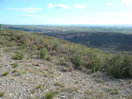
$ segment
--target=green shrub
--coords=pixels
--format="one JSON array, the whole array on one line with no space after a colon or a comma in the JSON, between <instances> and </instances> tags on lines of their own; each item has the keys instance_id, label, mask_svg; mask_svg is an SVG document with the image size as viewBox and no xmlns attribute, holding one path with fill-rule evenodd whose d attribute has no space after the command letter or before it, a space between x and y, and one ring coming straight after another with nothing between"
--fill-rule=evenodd
<instances>
[{"instance_id":1,"label":"green shrub","mask_svg":"<svg viewBox=\"0 0 132 99\"><path fill-rule=\"evenodd\" d=\"M13 59L20 60L21 60L25 57L24 56L22 52L17 52L13 57Z\"/></svg>"},{"instance_id":2,"label":"green shrub","mask_svg":"<svg viewBox=\"0 0 132 99\"><path fill-rule=\"evenodd\" d=\"M56 94L55 92L49 92L45 94L45 98L48 99L53 99Z\"/></svg>"},{"instance_id":3,"label":"green shrub","mask_svg":"<svg viewBox=\"0 0 132 99\"><path fill-rule=\"evenodd\" d=\"M60 65L62 65L66 66L67 65L66 61L64 57L62 57L62 59L60 61Z\"/></svg>"},{"instance_id":4,"label":"green shrub","mask_svg":"<svg viewBox=\"0 0 132 99\"><path fill-rule=\"evenodd\" d=\"M119 90L115 88L114 89L110 89L112 95L117 95L119 92Z\"/></svg>"},{"instance_id":5,"label":"green shrub","mask_svg":"<svg viewBox=\"0 0 132 99\"><path fill-rule=\"evenodd\" d=\"M55 84L56 86L65 87L65 84L63 83L56 82Z\"/></svg>"},{"instance_id":6,"label":"green shrub","mask_svg":"<svg viewBox=\"0 0 132 99\"><path fill-rule=\"evenodd\" d=\"M3 97L5 94L5 92L0 92L0 97Z\"/></svg>"},{"instance_id":7,"label":"green shrub","mask_svg":"<svg viewBox=\"0 0 132 99\"><path fill-rule=\"evenodd\" d=\"M22 44L21 47L21 49L25 49L27 45L26 44Z\"/></svg>"},{"instance_id":8,"label":"green shrub","mask_svg":"<svg viewBox=\"0 0 132 99\"><path fill-rule=\"evenodd\" d=\"M72 56L70 60L71 60L71 62L76 66L74 67L78 67L76 68L80 67L84 65L84 60L82 56L80 55L74 55L76 56Z\"/></svg>"},{"instance_id":9,"label":"green shrub","mask_svg":"<svg viewBox=\"0 0 132 99\"><path fill-rule=\"evenodd\" d=\"M52 57L51 55L47 55L47 56L46 60L49 61L53 58Z\"/></svg>"},{"instance_id":10,"label":"green shrub","mask_svg":"<svg viewBox=\"0 0 132 99\"><path fill-rule=\"evenodd\" d=\"M31 47L32 50L37 50L38 49L37 45L32 44Z\"/></svg>"},{"instance_id":11,"label":"green shrub","mask_svg":"<svg viewBox=\"0 0 132 99\"><path fill-rule=\"evenodd\" d=\"M20 76L24 74L26 72L21 71L17 71L17 76Z\"/></svg>"},{"instance_id":12,"label":"green shrub","mask_svg":"<svg viewBox=\"0 0 132 99\"><path fill-rule=\"evenodd\" d=\"M104 62L105 61L103 57L104 56L100 56L96 54L92 54L89 59L89 62L88 67L89 65L92 70L92 72L95 72L101 70L102 66L103 68Z\"/></svg>"},{"instance_id":13,"label":"green shrub","mask_svg":"<svg viewBox=\"0 0 132 99\"><path fill-rule=\"evenodd\" d=\"M48 48L44 48L40 50L40 58L45 59L47 59L49 54L48 50L46 49Z\"/></svg>"},{"instance_id":14,"label":"green shrub","mask_svg":"<svg viewBox=\"0 0 132 99\"><path fill-rule=\"evenodd\" d=\"M14 68L18 67L18 63L16 62L12 64L13 68Z\"/></svg>"},{"instance_id":15,"label":"green shrub","mask_svg":"<svg viewBox=\"0 0 132 99\"><path fill-rule=\"evenodd\" d=\"M127 54L119 54L115 55L109 62L108 67L108 73L116 78L131 77L132 77L132 56Z\"/></svg>"},{"instance_id":16,"label":"green shrub","mask_svg":"<svg viewBox=\"0 0 132 99\"><path fill-rule=\"evenodd\" d=\"M1 75L3 76L7 76L9 73L10 72L5 72Z\"/></svg>"},{"instance_id":17,"label":"green shrub","mask_svg":"<svg viewBox=\"0 0 132 99\"><path fill-rule=\"evenodd\" d=\"M0 65L0 69L1 68L4 66Z\"/></svg>"},{"instance_id":18,"label":"green shrub","mask_svg":"<svg viewBox=\"0 0 132 99\"><path fill-rule=\"evenodd\" d=\"M35 88L38 89L42 88L42 84L40 84Z\"/></svg>"},{"instance_id":19,"label":"green shrub","mask_svg":"<svg viewBox=\"0 0 132 99\"><path fill-rule=\"evenodd\" d=\"M12 73L16 73L18 71L16 69L12 71Z\"/></svg>"}]
</instances>

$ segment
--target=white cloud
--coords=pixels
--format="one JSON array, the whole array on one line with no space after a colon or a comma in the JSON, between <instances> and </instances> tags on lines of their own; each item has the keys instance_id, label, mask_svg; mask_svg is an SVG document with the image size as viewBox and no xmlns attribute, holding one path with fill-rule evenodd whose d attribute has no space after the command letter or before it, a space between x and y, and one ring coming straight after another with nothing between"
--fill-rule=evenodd
<instances>
[{"instance_id":1,"label":"white cloud","mask_svg":"<svg viewBox=\"0 0 132 99\"><path fill-rule=\"evenodd\" d=\"M107 3L108 6L112 6L112 3L110 2Z\"/></svg>"},{"instance_id":2,"label":"white cloud","mask_svg":"<svg viewBox=\"0 0 132 99\"><path fill-rule=\"evenodd\" d=\"M31 18L35 18L39 16L40 15L20 15L23 17Z\"/></svg>"},{"instance_id":3,"label":"white cloud","mask_svg":"<svg viewBox=\"0 0 132 99\"><path fill-rule=\"evenodd\" d=\"M60 4L55 6L57 7L55 8L59 8L68 9L73 9L71 7L66 5Z\"/></svg>"},{"instance_id":4,"label":"white cloud","mask_svg":"<svg viewBox=\"0 0 132 99\"><path fill-rule=\"evenodd\" d=\"M86 8L87 6L88 5L76 4L73 6L76 8Z\"/></svg>"},{"instance_id":5,"label":"white cloud","mask_svg":"<svg viewBox=\"0 0 132 99\"><path fill-rule=\"evenodd\" d=\"M51 3L49 3L48 6L48 8L54 8L55 6Z\"/></svg>"},{"instance_id":6,"label":"white cloud","mask_svg":"<svg viewBox=\"0 0 132 99\"><path fill-rule=\"evenodd\" d=\"M70 6L62 4L58 4L58 5L50 3L48 4L48 8L59 8L66 9L79 8L86 8L87 6L88 5L77 4Z\"/></svg>"},{"instance_id":7,"label":"white cloud","mask_svg":"<svg viewBox=\"0 0 132 99\"><path fill-rule=\"evenodd\" d=\"M55 5L51 3L49 3L48 6L48 8L57 8L68 9L72 9L72 7L62 4Z\"/></svg>"},{"instance_id":8,"label":"white cloud","mask_svg":"<svg viewBox=\"0 0 132 99\"><path fill-rule=\"evenodd\" d=\"M126 4L128 6L132 6L132 0L122 0L122 3Z\"/></svg>"},{"instance_id":9,"label":"white cloud","mask_svg":"<svg viewBox=\"0 0 132 99\"><path fill-rule=\"evenodd\" d=\"M42 10L42 8L7 8L7 9L11 10L22 11L20 12L32 13L36 13L38 11Z\"/></svg>"}]
</instances>

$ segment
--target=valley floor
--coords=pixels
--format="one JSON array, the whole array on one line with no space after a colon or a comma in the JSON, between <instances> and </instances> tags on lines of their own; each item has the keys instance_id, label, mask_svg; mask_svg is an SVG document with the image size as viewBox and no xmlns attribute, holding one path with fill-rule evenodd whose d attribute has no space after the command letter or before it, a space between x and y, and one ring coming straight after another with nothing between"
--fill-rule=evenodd
<instances>
[{"instance_id":1,"label":"valley floor","mask_svg":"<svg viewBox=\"0 0 132 99\"><path fill-rule=\"evenodd\" d=\"M105 74L99 73L92 74L88 73L84 73L76 69L68 70L68 68L64 66L58 65L57 64L56 60L51 60L50 62L45 60L32 58L25 57L23 60L14 60L13 61L12 56L14 53L15 48L1 47L0 50L0 93L5 93L2 98L3 99L46 99L47 94L50 93L56 93L55 98L56 99L126 99L132 95L132 79L115 79L111 77L106 76ZM18 67L12 67L13 62L14 63L16 62L18 63ZM5 72L9 72L5 76L3 75Z\"/></svg>"}]
</instances>

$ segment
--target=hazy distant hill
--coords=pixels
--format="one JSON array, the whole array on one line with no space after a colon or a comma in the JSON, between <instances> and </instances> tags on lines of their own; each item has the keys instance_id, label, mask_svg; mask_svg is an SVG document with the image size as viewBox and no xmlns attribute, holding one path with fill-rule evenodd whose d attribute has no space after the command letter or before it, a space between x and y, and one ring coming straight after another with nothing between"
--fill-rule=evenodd
<instances>
[{"instance_id":1,"label":"hazy distant hill","mask_svg":"<svg viewBox=\"0 0 132 99\"><path fill-rule=\"evenodd\" d=\"M17 30L21 30L31 32L36 32L51 33L59 33L64 34L71 33L86 32L86 33L89 32L110 32L119 33L128 34L132 34L132 26L130 25L114 25L116 26L112 25L101 25L103 26L99 25L9 25L8 28Z\"/></svg>"}]
</instances>

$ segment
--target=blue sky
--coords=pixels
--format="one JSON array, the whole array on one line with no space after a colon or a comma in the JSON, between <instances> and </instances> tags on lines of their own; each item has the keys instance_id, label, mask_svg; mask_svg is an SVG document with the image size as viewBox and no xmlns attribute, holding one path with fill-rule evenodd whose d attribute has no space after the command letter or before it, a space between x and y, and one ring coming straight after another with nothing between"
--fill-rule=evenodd
<instances>
[{"instance_id":1,"label":"blue sky","mask_svg":"<svg viewBox=\"0 0 132 99\"><path fill-rule=\"evenodd\" d=\"M132 0L0 0L0 23L3 24L132 24Z\"/></svg>"}]
</instances>

